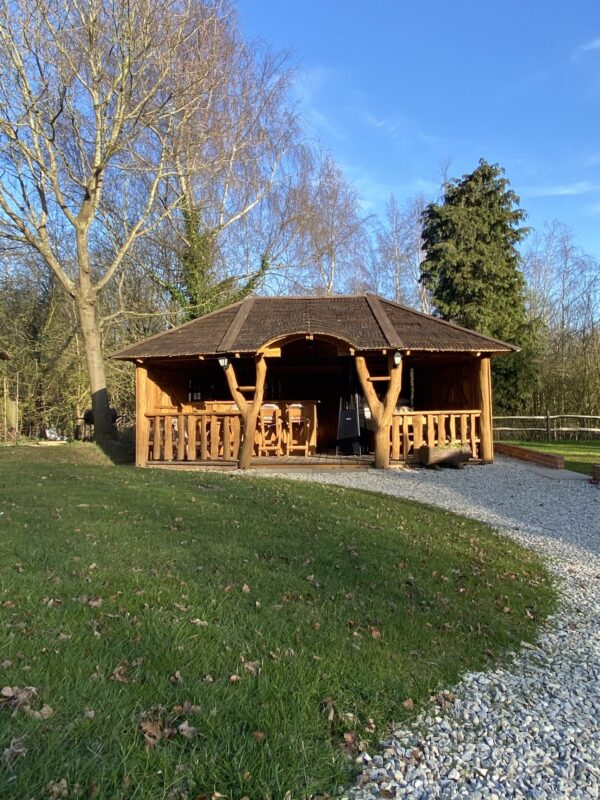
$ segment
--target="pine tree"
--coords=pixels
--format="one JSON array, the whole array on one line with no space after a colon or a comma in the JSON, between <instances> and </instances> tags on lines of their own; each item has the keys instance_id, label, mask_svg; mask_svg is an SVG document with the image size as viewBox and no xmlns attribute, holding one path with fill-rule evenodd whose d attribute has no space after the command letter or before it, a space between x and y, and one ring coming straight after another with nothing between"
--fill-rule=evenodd
<instances>
[{"instance_id":1,"label":"pine tree","mask_svg":"<svg viewBox=\"0 0 600 800\"><path fill-rule=\"evenodd\" d=\"M437 314L443 318L490 336L516 344L522 348L520 355L496 359L494 363L496 411L513 411L524 406L531 394L535 378L533 366L535 331L527 320L526 309L525 281L520 268L521 259L517 246L527 235L529 229L522 225L526 216L501 167L481 159L477 168L471 173L445 183L442 202L429 204L423 212L423 239L425 258L422 264L421 281L429 291Z\"/></svg>"}]
</instances>

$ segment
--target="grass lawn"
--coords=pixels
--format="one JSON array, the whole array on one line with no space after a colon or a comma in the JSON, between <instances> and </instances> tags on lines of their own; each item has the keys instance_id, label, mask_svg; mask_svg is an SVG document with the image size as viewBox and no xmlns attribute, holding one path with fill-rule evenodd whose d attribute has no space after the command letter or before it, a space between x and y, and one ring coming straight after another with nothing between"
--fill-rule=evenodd
<instances>
[{"instance_id":1,"label":"grass lawn","mask_svg":"<svg viewBox=\"0 0 600 800\"><path fill-rule=\"evenodd\" d=\"M0 751L11 751L0 765L0 798L13 798L211 798L303 798L330 793L352 779L356 745L383 737L387 723L413 717L437 688L457 680L463 671L485 668L523 640L531 641L554 604L554 590L538 558L479 524L436 509L370 493L271 479L191 472L175 473L112 466L92 445L65 445L53 448L0 448L0 687L5 687L0 698ZM14 689L35 686L37 697Z\"/></svg>"},{"instance_id":2,"label":"grass lawn","mask_svg":"<svg viewBox=\"0 0 600 800\"><path fill-rule=\"evenodd\" d=\"M591 475L593 464L600 464L600 441L558 442L547 442L507 440L506 443L522 446L533 450L563 455L565 459L565 468L581 473Z\"/></svg>"}]
</instances>

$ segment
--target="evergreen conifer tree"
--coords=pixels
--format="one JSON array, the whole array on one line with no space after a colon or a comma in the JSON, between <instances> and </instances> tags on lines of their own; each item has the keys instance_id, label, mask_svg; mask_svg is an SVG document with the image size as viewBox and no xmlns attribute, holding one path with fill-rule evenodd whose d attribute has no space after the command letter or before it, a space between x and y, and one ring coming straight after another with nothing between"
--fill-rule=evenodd
<instances>
[{"instance_id":1,"label":"evergreen conifer tree","mask_svg":"<svg viewBox=\"0 0 600 800\"><path fill-rule=\"evenodd\" d=\"M421 268L421 281L430 292L435 311L440 317L493 337L516 344L523 349L518 355L494 360L496 411L513 412L525 406L533 390L535 382L535 331L526 314L525 280L520 268L521 259L517 246L527 235L529 229L522 225L526 216L501 167L481 159L477 168L471 173L445 183L442 202L428 204L423 213L423 243L425 255Z\"/></svg>"}]
</instances>

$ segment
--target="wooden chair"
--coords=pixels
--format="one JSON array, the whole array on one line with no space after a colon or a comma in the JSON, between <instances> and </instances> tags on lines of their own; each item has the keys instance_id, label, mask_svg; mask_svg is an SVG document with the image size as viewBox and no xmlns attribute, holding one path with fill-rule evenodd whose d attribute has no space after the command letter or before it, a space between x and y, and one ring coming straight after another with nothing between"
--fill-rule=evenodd
<instances>
[{"instance_id":1,"label":"wooden chair","mask_svg":"<svg viewBox=\"0 0 600 800\"><path fill-rule=\"evenodd\" d=\"M291 454L300 451L307 457L309 453L310 437L310 421L302 404L298 403L294 403L287 406L287 436L286 453Z\"/></svg>"},{"instance_id":2,"label":"wooden chair","mask_svg":"<svg viewBox=\"0 0 600 800\"><path fill-rule=\"evenodd\" d=\"M258 454L267 456L270 452L278 455L282 455L283 425L281 410L276 404L264 404L261 408L259 414L259 431Z\"/></svg>"}]
</instances>

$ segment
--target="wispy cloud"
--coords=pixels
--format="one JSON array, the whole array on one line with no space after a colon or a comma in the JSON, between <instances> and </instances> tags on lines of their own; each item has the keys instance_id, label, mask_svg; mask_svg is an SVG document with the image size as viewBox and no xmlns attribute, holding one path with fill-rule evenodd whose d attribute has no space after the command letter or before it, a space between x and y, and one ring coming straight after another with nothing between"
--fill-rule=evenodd
<instances>
[{"instance_id":1,"label":"wispy cloud","mask_svg":"<svg viewBox=\"0 0 600 800\"><path fill-rule=\"evenodd\" d=\"M587 53L595 51L600 49L600 37L596 37L578 46L571 56L571 60L574 61L578 60Z\"/></svg>"},{"instance_id":2,"label":"wispy cloud","mask_svg":"<svg viewBox=\"0 0 600 800\"><path fill-rule=\"evenodd\" d=\"M334 121L331 116L323 110L324 103L323 96L330 87L335 84L339 76L337 72L327 67L318 66L301 71L294 83L294 90L300 106L305 117L316 133L321 132L333 138L341 140L345 139L345 134Z\"/></svg>"},{"instance_id":3,"label":"wispy cloud","mask_svg":"<svg viewBox=\"0 0 600 800\"><path fill-rule=\"evenodd\" d=\"M578 196L592 193L600 190L600 184L585 180L563 184L543 186L523 187L520 193L525 196L542 198L547 197L574 196Z\"/></svg>"},{"instance_id":4,"label":"wispy cloud","mask_svg":"<svg viewBox=\"0 0 600 800\"><path fill-rule=\"evenodd\" d=\"M380 130L399 142L406 143L415 142L415 141L429 145L437 145L444 141L441 137L431 134L423 130L413 118L400 114L395 114L390 117L380 117L375 115L369 111L363 111L361 114L362 121L368 126Z\"/></svg>"}]
</instances>

